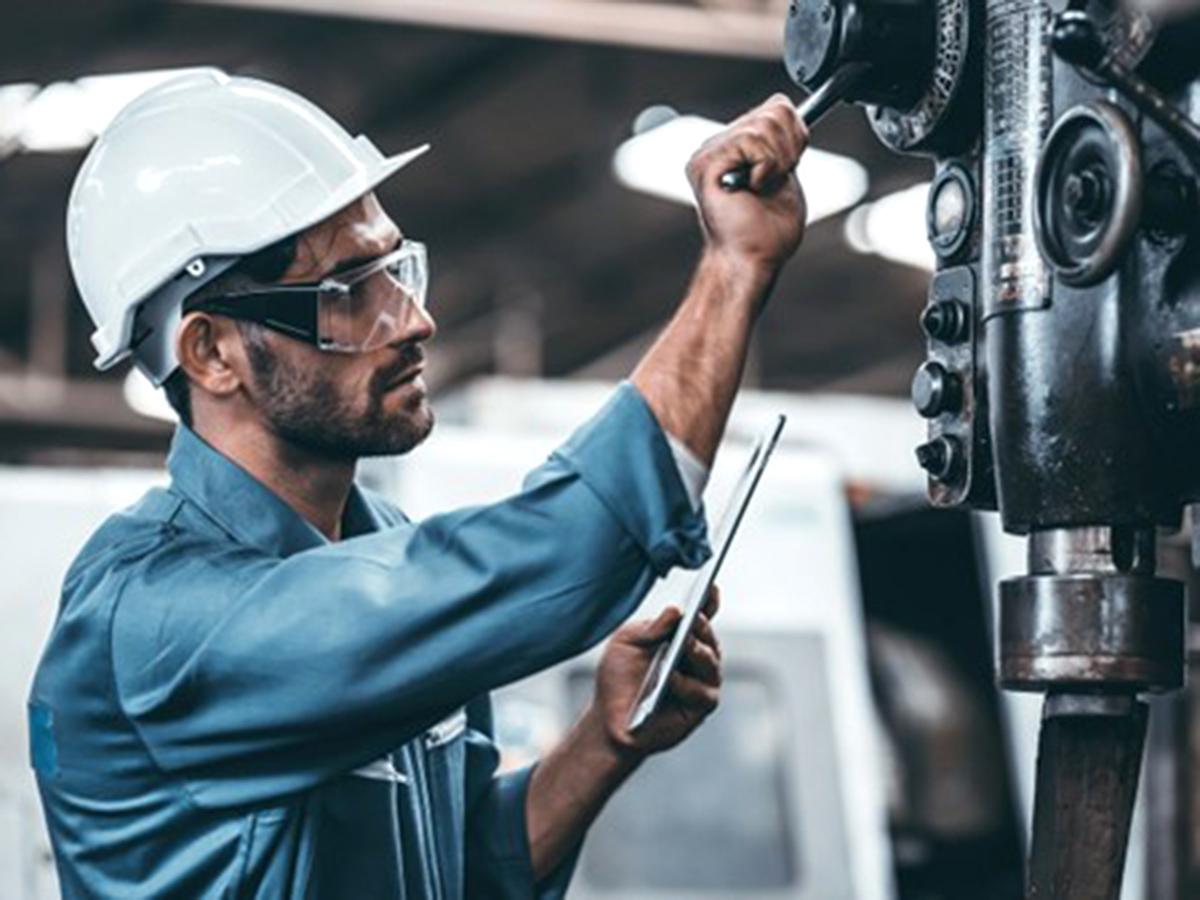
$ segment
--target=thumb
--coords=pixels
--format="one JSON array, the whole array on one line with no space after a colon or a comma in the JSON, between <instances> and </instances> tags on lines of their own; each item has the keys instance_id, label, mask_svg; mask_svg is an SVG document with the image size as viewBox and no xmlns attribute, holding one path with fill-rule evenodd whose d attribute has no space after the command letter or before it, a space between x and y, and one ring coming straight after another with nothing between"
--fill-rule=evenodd
<instances>
[{"instance_id":1,"label":"thumb","mask_svg":"<svg viewBox=\"0 0 1200 900\"><path fill-rule=\"evenodd\" d=\"M677 606L669 605L663 609L657 617L651 620L644 620L632 623L625 627L623 637L630 643L636 646L649 646L660 642L669 636L682 617L682 612Z\"/></svg>"}]
</instances>

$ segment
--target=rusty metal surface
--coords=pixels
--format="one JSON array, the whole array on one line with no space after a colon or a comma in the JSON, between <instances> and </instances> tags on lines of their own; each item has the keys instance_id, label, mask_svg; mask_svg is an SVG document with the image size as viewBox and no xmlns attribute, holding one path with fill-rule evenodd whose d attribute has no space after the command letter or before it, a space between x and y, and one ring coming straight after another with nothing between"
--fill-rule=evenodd
<instances>
[{"instance_id":1,"label":"rusty metal surface","mask_svg":"<svg viewBox=\"0 0 1200 900\"><path fill-rule=\"evenodd\" d=\"M1148 576L1108 574L1077 574L1013 578L1001 583L1000 638L1000 680L1006 688L1034 691L1092 685L1110 690L1171 689L1183 684L1184 608L1182 584L1172 580Z\"/></svg>"},{"instance_id":2,"label":"rusty metal surface","mask_svg":"<svg viewBox=\"0 0 1200 900\"><path fill-rule=\"evenodd\" d=\"M1147 720L1147 707L1138 702L1130 715L1055 715L1044 719L1039 744L1035 810L1027 900L1119 900Z\"/></svg>"}]
</instances>

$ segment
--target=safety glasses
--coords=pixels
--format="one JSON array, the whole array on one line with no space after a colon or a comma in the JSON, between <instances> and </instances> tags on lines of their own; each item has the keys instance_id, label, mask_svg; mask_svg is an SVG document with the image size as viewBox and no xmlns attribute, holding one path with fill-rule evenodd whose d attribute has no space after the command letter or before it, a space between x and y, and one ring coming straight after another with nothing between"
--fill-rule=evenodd
<instances>
[{"instance_id":1,"label":"safety glasses","mask_svg":"<svg viewBox=\"0 0 1200 900\"><path fill-rule=\"evenodd\" d=\"M254 322L298 340L310 343L323 350L348 353L363 353L385 346L402 336L409 316L425 307L428 273L426 245L406 239L396 250L350 271L309 284L280 285L204 299L186 309L214 313L236 319Z\"/></svg>"}]
</instances>

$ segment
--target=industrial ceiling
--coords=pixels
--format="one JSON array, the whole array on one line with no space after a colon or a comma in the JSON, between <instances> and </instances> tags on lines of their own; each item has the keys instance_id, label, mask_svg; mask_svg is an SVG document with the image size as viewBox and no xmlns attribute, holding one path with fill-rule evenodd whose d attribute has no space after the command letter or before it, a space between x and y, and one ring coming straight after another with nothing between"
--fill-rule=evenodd
<instances>
[{"instance_id":1,"label":"industrial ceiling","mask_svg":"<svg viewBox=\"0 0 1200 900\"><path fill-rule=\"evenodd\" d=\"M50 4L6 0L0 38L0 83L45 85L91 75L201 65L277 80L312 98L355 132L367 133L387 153L430 141L435 151L386 186L380 196L406 232L429 243L434 272L431 299L441 330L431 349L430 381L439 392L480 374L618 378L625 374L683 292L700 242L692 210L632 192L613 179L611 158L640 110L657 102L725 121L777 90L797 96L778 59L784 11L778 2L715 0L676 3L603 0L226 0L202 3L137 0L69 0ZM82 157L80 152L0 154L0 462L51 462L162 450L170 429L130 411L121 393L124 369L100 375L91 367L90 326L70 284L63 241L63 215L71 178ZM747 380L763 388L903 394L924 352L916 317L923 303L927 274L849 249L840 215L815 223L763 317ZM892 156L875 141L860 111L843 108L819 125L813 145L857 158L870 173L872 198L928 178L928 163Z\"/></svg>"}]
</instances>

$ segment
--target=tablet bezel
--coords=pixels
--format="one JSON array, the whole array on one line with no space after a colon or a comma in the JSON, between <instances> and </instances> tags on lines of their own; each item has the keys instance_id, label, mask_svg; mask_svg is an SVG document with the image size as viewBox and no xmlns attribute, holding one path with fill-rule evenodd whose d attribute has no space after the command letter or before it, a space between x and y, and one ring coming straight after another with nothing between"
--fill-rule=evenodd
<instances>
[{"instance_id":1,"label":"tablet bezel","mask_svg":"<svg viewBox=\"0 0 1200 900\"><path fill-rule=\"evenodd\" d=\"M651 661L627 722L628 729L632 734L645 726L657 711L665 695L670 675L677 667L690 634L714 582L786 423L788 417L781 413L756 441L744 471L732 492L714 535L713 554L696 574L687 591L680 618L670 641L660 644Z\"/></svg>"}]
</instances>

